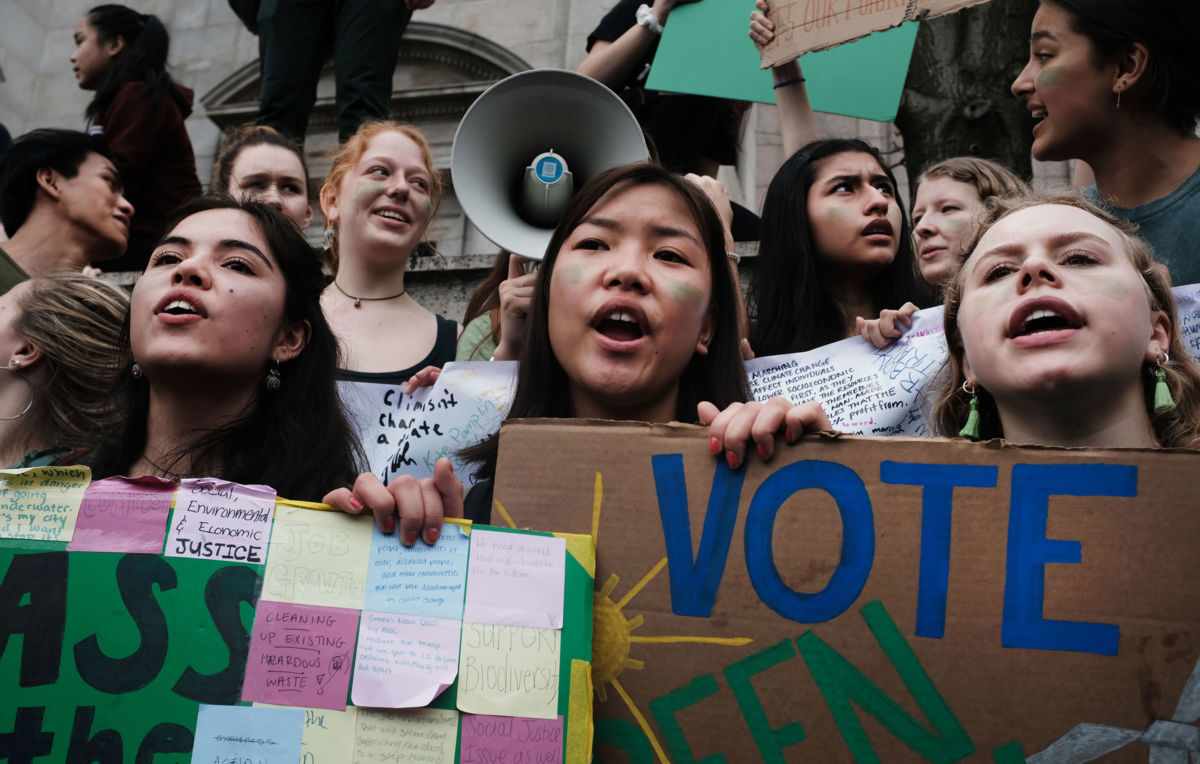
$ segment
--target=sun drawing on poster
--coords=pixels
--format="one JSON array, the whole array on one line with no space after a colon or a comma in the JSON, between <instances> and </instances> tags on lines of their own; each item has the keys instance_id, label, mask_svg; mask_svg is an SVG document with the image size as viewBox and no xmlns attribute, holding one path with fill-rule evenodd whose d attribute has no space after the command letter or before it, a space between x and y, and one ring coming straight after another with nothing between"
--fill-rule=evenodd
<instances>
[{"instance_id":1,"label":"sun drawing on poster","mask_svg":"<svg viewBox=\"0 0 1200 764\"><path fill-rule=\"evenodd\" d=\"M641 613L627 619L625 609L668 563L665 556L617 601L612 598L621 578L614 572L594 594L593 613L592 677L599 702L607 702L609 686L620 696L662 762L670 761L645 716L621 684L619 677L624 670L643 670L646 661L631 656L633 644L696 643L742 646L752 643L752 639L743 637L717 637L674 635L637 635L633 633L645 622ZM603 481L601 473L597 471L594 485L591 538L597 544L603 501ZM495 500L495 507L509 527L516 528L516 524L501 503Z\"/></svg>"}]
</instances>

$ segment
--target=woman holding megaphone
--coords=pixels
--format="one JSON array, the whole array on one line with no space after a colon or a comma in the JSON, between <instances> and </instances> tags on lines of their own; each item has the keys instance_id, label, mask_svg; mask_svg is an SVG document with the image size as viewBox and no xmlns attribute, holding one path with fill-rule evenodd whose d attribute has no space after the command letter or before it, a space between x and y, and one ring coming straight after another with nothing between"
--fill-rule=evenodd
<instances>
[{"instance_id":1,"label":"woman holding megaphone","mask_svg":"<svg viewBox=\"0 0 1200 764\"><path fill-rule=\"evenodd\" d=\"M405 275L411 256L425 236L441 202L442 188L427 141L415 128L394 121L367 122L338 150L319 196L327 224L325 234L327 263L335 276L321 297L322 308L342 347L344 367L338 371L342 379L401 385L426 366L440 366L454 359L458 331L456 323L422 307L406 290Z\"/></svg>"}]
</instances>

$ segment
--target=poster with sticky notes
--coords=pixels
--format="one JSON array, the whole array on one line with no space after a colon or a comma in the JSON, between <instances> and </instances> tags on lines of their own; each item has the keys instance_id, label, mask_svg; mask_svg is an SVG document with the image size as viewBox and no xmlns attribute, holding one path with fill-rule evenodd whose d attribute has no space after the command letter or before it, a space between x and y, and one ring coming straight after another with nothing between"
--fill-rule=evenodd
<instances>
[{"instance_id":1,"label":"poster with sticky notes","mask_svg":"<svg viewBox=\"0 0 1200 764\"><path fill-rule=\"evenodd\" d=\"M241 700L339 710L346 707L359 613L354 610L262 601L256 609Z\"/></svg>"},{"instance_id":2,"label":"poster with sticky notes","mask_svg":"<svg viewBox=\"0 0 1200 764\"><path fill-rule=\"evenodd\" d=\"M316 511L301 507L280 505L276 510L276 517L270 544L271 549L264 577L262 599L356 609L362 609L371 539L371 517L354 517L338 512Z\"/></svg>"},{"instance_id":3,"label":"poster with sticky notes","mask_svg":"<svg viewBox=\"0 0 1200 764\"><path fill-rule=\"evenodd\" d=\"M397 534L383 534L376 525L373 530L363 610L367 610L454 619L462 619L466 579L469 538L461 526L446 522L436 544L417 543L410 547L401 544Z\"/></svg>"},{"instance_id":4,"label":"poster with sticky notes","mask_svg":"<svg viewBox=\"0 0 1200 764\"><path fill-rule=\"evenodd\" d=\"M354 663L355 677L352 698L355 705L391 708L413 708L426 706L454 682L457 672L461 623L456 620L363 611L360 626L360 637Z\"/></svg>"},{"instance_id":5,"label":"poster with sticky notes","mask_svg":"<svg viewBox=\"0 0 1200 764\"><path fill-rule=\"evenodd\" d=\"M562 538L502 533L485 530L475 530L472 539L464 620L480 623L491 623L544 628L560 628L562 624L562 605L565 557L565 543Z\"/></svg>"},{"instance_id":6,"label":"poster with sticky notes","mask_svg":"<svg viewBox=\"0 0 1200 764\"><path fill-rule=\"evenodd\" d=\"M90 470L86 467L43 467L0 471L0 538L60 542L70 542L73 536L79 510L86 487L90 480Z\"/></svg>"},{"instance_id":7,"label":"poster with sticky notes","mask_svg":"<svg viewBox=\"0 0 1200 764\"><path fill-rule=\"evenodd\" d=\"M168 531L165 553L169 556L224 560L261 564L265 562L267 544L270 534L275 498L274 490L264 486L246 486L211 478L183 479L176 494Z\"/></svg>"},{"instance_id":8,"label":"poster with sticky notes","mask_svg":"<svg viewBox=\"0 0 1200 764\"><path fill-rule=\"evenodd\" d=\"M127 755L151 749L185 761L307 764L460 761L464 711L474 715L470 760L515 760L521 744L538 762L583 761L591 744L591 635L595 556L592 538L445 523L437 544L408 547L375 531L371 515L349 516L328 506L277 498L272 489L201 478L177 484L151 478L90 481L84 468L7 472L10 505L17 514L0 541L0 631L13 636L0 646L0 749L37 725L37 758L60 762L94 749L90 739ZM482 616L500 619L515 611L538 626L463 622L474 538L511 588L538 589L525 598L513 598L489 570L475 574L480 595L502 606ZM470 661L469 681L459 665L464 656ZM490 726L488 713L506 722Z\"/></svg>"},{"instance_id":9,"label":"poster with sticky notes","mask_svg":"<svg viewBox=\"0 0 1200 764\"><path fill-rule=\"evenodd\" d=\"M135 479L116 477L91 482L85 491L79 511L73 536L68 546L69 551L115 552L157 554L162 552L166 525L176 489L175 482L149 476Z\"/></svg>"}]
</instances>

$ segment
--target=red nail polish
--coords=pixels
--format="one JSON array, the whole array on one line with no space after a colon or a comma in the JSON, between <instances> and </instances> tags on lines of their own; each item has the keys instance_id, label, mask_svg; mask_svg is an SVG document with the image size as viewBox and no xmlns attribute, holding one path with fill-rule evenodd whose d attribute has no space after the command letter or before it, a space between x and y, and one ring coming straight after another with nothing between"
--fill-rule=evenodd
<instances>
[{"instance_id":1,"label":"red nail polish","mask_svg":"<svg viewBox=\"0 0 1200 764\"><path fill-rule=\"evenodd\" d=\"M354 496L351 496L349 502L352 507L357 510L362 510L363 506L362 502Z\"/></svg>"},{"instance_id":2,"label":"red nail polish","mask_svg":"<svg viewBox=\"0 0 1200 764\"><path fill-rule=\"evenodd\" d=\"M737 469L738 465L738 458L735 453L731 451L727 451L726 456L727 463L731 469Z\"/></svg>"},{"instance_id":3,"label":"red nail polish","mask_svg":"<svg viewBox=\"0 0 1200 764\"><path fill-rule=\"evenodd\" d=\"M394 518L389 517L384 520L382 529L385 534L389 534L393 533L395 524Z\"/></svg>"},{"instance_id":4,"label":"red nail polish","mask_svg":"<svg viewBox=\"0 0 1200 764\"><path fill-rule=\"evenodd\" d=\"M717 454L721 450L721 446L719 440L715 437L711 437L709 446L710 450L710 453Z\"/></svg>"},{"instance_id":5,"label":"red nail polish","mask_svg":"<svg viewBox=\"0 0 1200 764\"><path fill-rule=\"evenodd\" d=\"M796 436L793 429L790 427L788 427L785 432L785 439L789 444L794 442L796 440Z\"/></svg>"},{"instance_id":6,"label":"red nail polish","mask_svg":"<svg viewBox=\"0 0 1200 764\"><path fill-rule=\"evenodd\" d=\"M408 531L405 535L404 542L406 546L413 546L416 542L418 538L418 532L414 530L412 531Z\"/></svg>"},{"instance_id":7,"label":"red nail polish","mask_svg":"<svg viewBox=\"0 0 1200 764\"><path fill-rule=\"evenodd\" d=\"M761 460L766 461L769 457L767 450L763 445L757 445L757 451L759 456Z\"/></svg>"},{"instance_id":8,"label":"red nail polish","mask_svg":"<svg viewBox=\"0 0 1200 764\"><path fill-rule=\"evenodd\" d=\"M430 545L435 544L440 534L439 529L435 528L431 528L426 531L425 536L426 543Z\"/></svg>"}]
</instances>

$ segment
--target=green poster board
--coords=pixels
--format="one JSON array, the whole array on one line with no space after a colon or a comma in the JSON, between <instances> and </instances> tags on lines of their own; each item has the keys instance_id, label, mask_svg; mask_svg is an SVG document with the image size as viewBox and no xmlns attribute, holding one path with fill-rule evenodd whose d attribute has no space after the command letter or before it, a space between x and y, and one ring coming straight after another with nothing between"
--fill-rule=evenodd
<instances>
[{"instance_id":1,"label":"green poster board","mask_svg":"<svg viewBox=\"0 0 1200 764\"><path fill-rule=\"evenodd\" d=\"M652 89L774 104L773 81L769 70L762 70L758 51L748 36L749 14L755 9L754 0L705 0L676 7L670 14L646 87ZM918 26L914 21L889 30L875 33L860 40L823 51L806 54L800 60L812 106L817 111L881 121L894 121L902 94Z\"/></svg>"}]
</instances>

